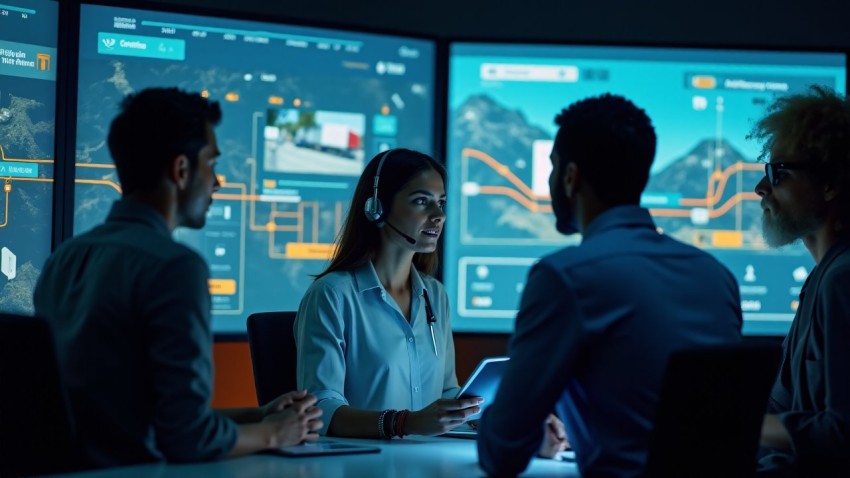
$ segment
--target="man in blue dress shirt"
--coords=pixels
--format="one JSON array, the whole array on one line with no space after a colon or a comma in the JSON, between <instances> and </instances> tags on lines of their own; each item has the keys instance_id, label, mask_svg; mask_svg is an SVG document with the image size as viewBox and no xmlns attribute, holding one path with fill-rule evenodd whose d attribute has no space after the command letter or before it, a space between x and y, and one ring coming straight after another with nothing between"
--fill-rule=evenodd
<instances>
[{"instance_id":1,"label":"man in blue dress shirt","mask_svg":"<svg viewBox=\"0 0 850 478\"><path fill-rule=\"evenodd\" d=\"M563 234L583 233L583 242L543 258L529 273L509 350L511 358L495 400L485 412L480 424L478 447L481 467L493 476L512 476L523 471L540 445L547 416L554 410L560 412L582 476L639 476L644 464L663 372L670 352L686 347L738 342L742 323L738 285L729 271L710 255L660 233L647 210L638 206L655 155L656 135L646 112L620 96L603 95L574 103L555 119L559 127L551 157L550 190L557 228Z\"/></svg>"},{"instance_id":2,"label":"man in blue dress shirt","mask_svg":"<svg viewBox=\"0 0 850 478\"><path fill-rule=\"evenodd\" d=\"M115 202L105 223L64 243L47 261L34 293L35 312L52 324L85 466L104 467L156 461L185 462L213 460L317 439L322 424L314 397L303 392L287 393L263 407L215 411L209 407L212 389L212 343L207 265L196 252L171 238L175 227L202 228L213 194L220 186L214 170L219 153L213 128L221 119L219 104L176 89L147 89L127 97L110 128L108 143L122 187L122 199Z\"/></svg>"}]
</instances>

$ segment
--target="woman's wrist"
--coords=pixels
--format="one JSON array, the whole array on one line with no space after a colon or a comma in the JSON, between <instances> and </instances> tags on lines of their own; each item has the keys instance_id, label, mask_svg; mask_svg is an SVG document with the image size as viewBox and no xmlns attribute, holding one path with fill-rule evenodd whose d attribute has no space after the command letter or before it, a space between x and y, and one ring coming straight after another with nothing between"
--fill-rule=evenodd
<instances>
[{"instance_id":1,"label":"woman's wrist","mask_svg":"<svg viewBox=\"0 0 850 478\"><path fill-rule=\"evenodd\" d=\"M409 411L408 415L405 420L404 427L404 434L407 435L420 434L418 430L418 424L420 416L420 412L416 411Z\"/></svg>"}]
</instances>

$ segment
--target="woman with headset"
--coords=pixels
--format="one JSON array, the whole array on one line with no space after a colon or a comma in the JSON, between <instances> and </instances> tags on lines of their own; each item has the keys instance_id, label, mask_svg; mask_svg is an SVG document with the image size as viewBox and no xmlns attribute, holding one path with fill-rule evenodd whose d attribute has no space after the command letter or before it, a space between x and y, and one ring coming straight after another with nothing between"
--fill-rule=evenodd
<instances>
[{"instance_id":1,"label":"woman with headset","mask_svg":"<svg viewBox=\"0 0 850 478\"><path fill-rule=\"evenodd\" d=\"M298 358L297 377L299 387L314 392L327 419L321 435L389 438L409 434L434 435L446 432L479 411L479 398L453 399L459 390L455 370L455 354L449 321L448 300L442 285L430 275L437 267L437 245L445 220L445 168L428 155L405 149L396 149L379 154L367 165L356 186L348 215L344 223L333 259L307 291L300 304L295 325Z\"/></svg>"},{"instance_id":2,"label":"woman with headset","mask_svg":"<svg viewBox=\"0 0 850 478\"><path fill-rule=\"evenodd\" d=\"M436 435L449 431L480 410L481 398L454 399L459 389L455 371L455 354L449 319L448 299L441 283L429 275L437 268L437 244L445 222L445 168L428 155L405 149L395 149L377 155L369 162L358 181L333 259L307 291L299 307L295 328L298 353L297 386L316 395L325 418L322 435L389 438L411 434ZM563 448L562 430L549 426L540 453L551 457Z\"/></svg>"}]
</instances>

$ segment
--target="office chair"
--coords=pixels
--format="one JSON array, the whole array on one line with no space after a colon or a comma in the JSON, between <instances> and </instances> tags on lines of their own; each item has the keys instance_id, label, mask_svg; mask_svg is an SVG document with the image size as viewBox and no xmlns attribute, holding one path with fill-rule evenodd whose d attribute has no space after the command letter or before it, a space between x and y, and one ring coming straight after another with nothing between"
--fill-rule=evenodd
<instances>
[{"instance_id":1,"label":"office chair","mask_svg":"<svg viewBox=\"0 0 850 478\"><path fill-rule=\"evenodd\" d=\"M247 320L247 327L256 391L259 404L263 405L284 393L296 390L296 346L293 329L296 316L296 312L267 312L251 314Z\"/></svg>"},{"instance_id":2,"label":"office chair","mask_svg":"<svg viewBox=\"0 0 850 478\"><path fill-rule=\"evenodd\" d=\"M775 379L781 354L781 346L776 342L751 340L735 345L703 347L678 351L670 356L663 380L653 432L652 430L644 477L749 477L754 475L762 422L766 409L770 390Z\"/></svg>"},{"instance_id":3,"label":"office chair","mask_svg":"<svg viewBox=\"0 0 850 478\"><path fill-rule=\"evenodd\" d=\"M59 369L53 336L48 323L39 318L0 313L0 401L0 476L21 476L72 471L78 468L78 451L75 447L73 425Z\"/></svg>"}]
</instances>

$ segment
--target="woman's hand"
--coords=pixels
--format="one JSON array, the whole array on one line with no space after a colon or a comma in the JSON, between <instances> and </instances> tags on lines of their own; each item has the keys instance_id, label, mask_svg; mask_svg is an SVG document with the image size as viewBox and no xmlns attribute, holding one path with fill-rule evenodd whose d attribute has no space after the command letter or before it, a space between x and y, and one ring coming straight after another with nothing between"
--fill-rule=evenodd
<instances>
[{"instance_id":1,"label":"woman's hand","mask_svg":"<svg viewBox=\"0 0 850 478\"><path fill-rule=\"evenodd\" d=\"M435 435L445 433L463 423L468 417L480 412L480 404L484 402L482 397L468 397L459 399L439 399L421 410L415 412L411 412L405 424L404 434Z\"/></svg>"}]
</instances>

